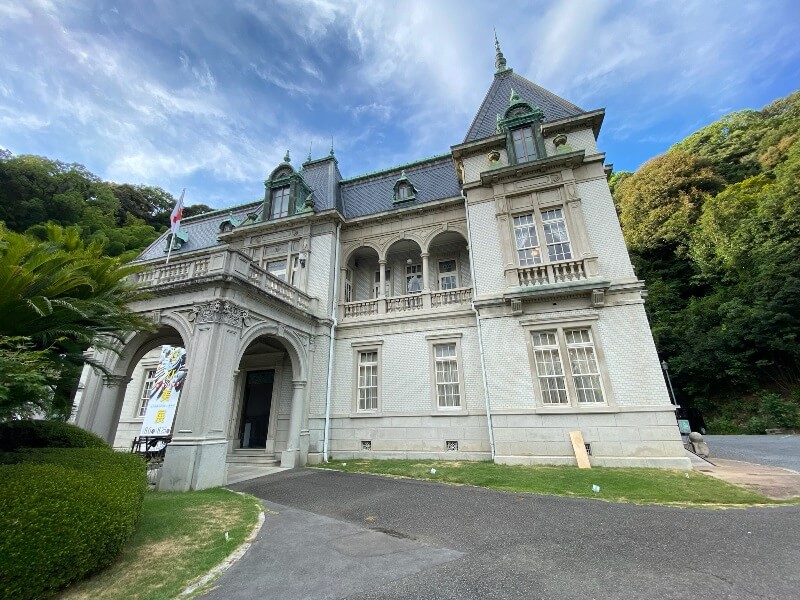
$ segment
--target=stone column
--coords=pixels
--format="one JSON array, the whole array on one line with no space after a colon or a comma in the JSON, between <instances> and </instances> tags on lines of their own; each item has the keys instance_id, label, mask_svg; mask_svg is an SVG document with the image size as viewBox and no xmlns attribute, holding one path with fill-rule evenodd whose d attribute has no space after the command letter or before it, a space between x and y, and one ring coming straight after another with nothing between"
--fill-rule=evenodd
<instances>
[{"instance_id":1,"label":"stone column","mask_svg":"<svg viewBox=\"0 0 800 600\"><path fill-rule=\"evenodd\" d=\"M379 283L379 289L378 298L384 298L386 294L385 295L386 285L386 264L387 262L384 258L379 261L380 270Z\"/></svg>"},{"instance_id":2,"label":"stone column","mask_svg":"<svg viewBox=\"0 0 800 600\"><path fill-rule=\"evenodd\" d=\"M289 435L287 445L287 449L281 454L281 467L286 468L294 468L301 466L300 461L300 436L304 412L304 404L306 381L301 381L293 380L292 384L293 388L293 393L289 426Z\"/></svg>"},{"instance_id":3,"label":"stone column","mask_svg":"<svg viewBox=\"0 0 800 600\"><path fill-rule=\"evenodd\" d=\"M196 306L193 314L194 330L187 358L187 378L182 390L173 430L172 442L168 445L158 488L164 491L180 491L197 490L224 485L226 480L227 430L232 402L241 331L248 312L229 300L218 299Z\"/></svg>"},{"instance_id":4,"label":"stone column","mask_svg":"<svg viewBox=\"0 0 800 600\"><path fill-rule=\"evenodd\" d=\"M120 415L125 388L131 379L124 376L104 376L92 372L84 390L76 420L77 425L100 436L113 446Z\"/></svg>"},{"instance_id":5,"label":"stone column","mask_svg":"<svg viewBox=\"0 0 800 600\"><path fill-rule=\"evenodd\" d=\"M429 278L429 253L426 252L421 254L422 260L422 265L423 291L430 291Z\"/></svg>"}]
</instances>

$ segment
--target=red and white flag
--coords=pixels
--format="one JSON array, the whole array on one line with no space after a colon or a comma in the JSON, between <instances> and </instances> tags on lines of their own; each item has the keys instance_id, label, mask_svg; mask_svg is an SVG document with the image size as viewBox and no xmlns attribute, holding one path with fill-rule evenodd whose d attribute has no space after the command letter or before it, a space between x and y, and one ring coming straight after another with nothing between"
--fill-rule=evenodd
<instances>
[{"instance_id":1,"label":"red and white flag","mask_svg":"<svg viewBox=\"0 0 800 600\"><path fill-rule=\"evenodd\" d=\"M171 223L170 230L173 235L176 235L179 231L181 218L182 218L184 196L185 192L185 187L181 194L180 198L176 204L171 214Z\"/></svg>"}]
</instances>

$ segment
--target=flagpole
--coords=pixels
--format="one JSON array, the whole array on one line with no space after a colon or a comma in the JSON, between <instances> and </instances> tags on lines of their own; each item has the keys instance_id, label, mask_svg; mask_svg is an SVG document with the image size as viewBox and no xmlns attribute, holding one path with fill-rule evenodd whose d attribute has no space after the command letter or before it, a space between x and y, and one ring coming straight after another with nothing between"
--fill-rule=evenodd
<instances>
[{"instance_id":1,"label":"flagpole","mask_svg":"<svg viewBox=\"0 0 800 600\"><path fill-rule=\"evenodd\" d=\"M182 217L183 203L185 191L185 188L183 188L181 195L172 212L170 219L170 228L171 230L169 238L168 254L166 259L165 266L168 265L176 234L179 229L181 217Z\"/></svg>"}]
</instances>

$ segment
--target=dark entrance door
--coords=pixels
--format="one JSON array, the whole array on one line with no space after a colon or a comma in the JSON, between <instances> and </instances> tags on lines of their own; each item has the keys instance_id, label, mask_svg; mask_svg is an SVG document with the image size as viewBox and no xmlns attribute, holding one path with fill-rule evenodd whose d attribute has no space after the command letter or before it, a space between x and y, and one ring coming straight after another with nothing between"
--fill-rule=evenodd
<instances>
[{"instance_id":1,"label":"dark entrance door","mask_svg":"<svg viewBox=\"0 0 800 600\"><path fill-rule=\"evenodd\" d=\"M266 448L267 435L274 380L274 370L247 371L245 386L240 433L242 448Z\"/></svg>"}]
</instances>

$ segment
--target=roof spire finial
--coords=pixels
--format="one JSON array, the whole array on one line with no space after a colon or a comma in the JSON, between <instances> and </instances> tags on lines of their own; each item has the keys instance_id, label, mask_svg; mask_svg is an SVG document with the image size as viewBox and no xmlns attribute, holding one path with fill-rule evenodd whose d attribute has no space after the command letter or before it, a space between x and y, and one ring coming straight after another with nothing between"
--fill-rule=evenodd
<instances>
[{"instance_id":1,"label":"roof spire finial","mask_svg":"<svg viewBox=\"0 0 800 600\"><path fill-rule=\"evenodd\" d=\"M312 158L312 153L313 143L313 139L310 143L309 147L309 151L307 159L307 162L311 162Z\"/></svg>"},{"instance_id":2,"label":"roof spire finial","mask_svg":"<svg viewBox=\"0 0 800 600\"><path fill-rule=\"evenodd\" d=\"M288 149L283 159L284 164L285 163L290 163L291 159L290 158L290 153Z\"/></svg>"},{"instance_id":3,"label":"roof spire finial","mask_svg":"<svg viewBox=\"0 0 800 600\"><path fill-rule=\"evenodd\" d=\"M497 69L496 73L500 73L507 70L507 63L502 52L500 48L499 41L497 37L496 28L494 31L496 53L496 57L495 64Z\"/></svg>"},{"instance_id":4,"label":"roof spire finial","mask_svg":"<svg viewBox=\"0 0 800 600\"><path fill-rule=\"evenodd\" d=\"M331 136L331 143L329 155L332 156L334 156L334 149L333 140L333 136Z\"/></svg>"},{"instance_id":5,"label":"roof spire finial","mask_svg":"<svg viewBox=\"0 0 800 600\"><path fill-rule=\"evenodd\" d=\"M513 88L511 88L511 91L509 101L509 106L510 106L520 101L520 96L515 92Z\"/></svg>"}]
</instances>

